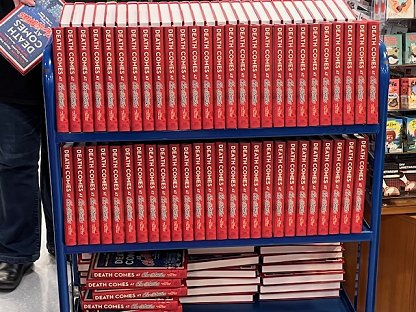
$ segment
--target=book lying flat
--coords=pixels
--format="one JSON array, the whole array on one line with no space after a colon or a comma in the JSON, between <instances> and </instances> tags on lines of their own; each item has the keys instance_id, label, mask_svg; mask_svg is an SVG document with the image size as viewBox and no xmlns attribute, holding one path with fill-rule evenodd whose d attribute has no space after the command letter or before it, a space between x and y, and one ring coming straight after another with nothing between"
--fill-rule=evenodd
<instances>
[{"instance_id":1,"label":"book lying flat","mask_svg":"<svg viewBox=\"0 0 416 312\"><path fill-rule=\"evenodd\" d=\"M188 260L188 271L193 271L210 269L232 267L237 266L250 265L254 265L259 263L259 256L255 254L251 253L243 254L219 255L189 255Z\"/></svg>"},{"instance_id":2,"label":"book lying flat","mask_svg":"<svg viewBox=\"0 0 416 312\"><path fill-rule=\"evenodd\" d=\"M257 293L258 291L258 285L233 285L227 286L222 286L199 287L192 288L188 288L188 296L209 295L215 295L236 294L240 294Z\"/></svg>"},{"instance_id":3,"label":"book lying flat","mask_svg":"<svg viewBox=\"0 0 416 312\"><path fill-rule=\"evenodd\" d=\"M300 272L292 273L294 272L275 273L263 274L262 279L262 285L278 285L285 284L308 283L321 282L338 281L342 281L344 278L344 273L341 269L341 271L328 271L306 272Z\"/></svg>"},{"instance_id":4,"label":"book lying flat","mask_svg":"<svg viewBox=\"0 0 416 312\"><path fill-rule=\"evenodd\" d=\"M339 289L336 289L332 290L313 291L297 292L278 293L274 294L260 294L259 297L260 300L277 300L300 299L309 299L324 298L339 297Z\"/></svg>"},{"instance_id":5,"label":"book lying flat","mask_svg":"<svg viewBox=\"0 0 416 312\"><path fill-rule=\"evenodd\" d=\"M342 270L343 266L343 259L337 260L331 260L316 262L309 262L297 263L295 262L276 265L262 265L262 273L269 273L290 272L313 271L319 271L338 270Z\"/></svg>"},{"instance_id":6,"label":"book lying flat","mask_svg":"<svg viewBox=\"0 0 416 312\"><path fill-rule=\"evenodd\" d=\"M230 295L208 296L199 296L185 297L179 298L180 303L184 304L199 303L240 303L253 302L254 298L254 296L250 294L243 294L239 295Z\"/></svg>"},{"instance_id":7,"label":"book lying flat","mask_svg":"<svg viewBox=\"0 0 416 312\"><path fill-rule=\"evenodd\" d=\"M300 253L305 253L312 252L310 253L323 252L341 252L343 247L339 244L328 245L324 244L312 245L290 245L272 246L260 247L260 254L264 255L265 254L277 254Z\"/></svg>"},{"instance_id":8,"label":"book lying flat","mask_svg":"<svg viewBox=\"0 0 416 312\"><path fill-rule=\"evenodd\" d=\"M189 249L188 251L188 255L192 255L213 254L235 254L254 253L255 246L243 246L241 247L225 247L211 248L193 249Z\"/></svg>"},{"instance_id":9,"label":"book lying flat","mask_svg":"<svg viewBox=\"0 0 416 312\"><path fill-rule=\"evenodd\" d=\"M190 287L210 286L229 285L250 285L254 284L256 285L260 284L260 277L256 277L252 278L207 278L193 279L188 278L186 281L187 286Z\"/></svg>"},{"instance_id":10,"label":"book lying flat","mask_svg":"<svg viewBox=\"0 0 416 312\"><path fill-rule=\"evenodd\" d=\"M342 283L338 282L325 282L323 283L310 283L283 285L261 286L260 287L260 293L281 293L290 292L309 291L340 289Z\"/></svg>"},{"instance_id":11,"label":"book lying flat","mask_svg":"<svg viewBox=\"0 0 416 312\"><path fill-rule=\"evenodd\" d=\"M251 266L247 266L235 267L223 269L213 269L207 270L193 271L187 272L187 277L190 278L253 278L257 277L257 268L256 264Z\"/></svg>"},{"instance_id":12,"label":"book lying flat","mask_svg":"<svg viewBox=\"0 0 416 312\"><path fill-rule=\"evenodd\" d=\"M342 252L322 252L314 253L316 252L312 253L294 253L274 255L270 255L264 256L262 257L263 261L263 263L274 263L285 262L296 261L308 260L331 259L337 259L342 258L343 254Z\"/></svg>"}]
</instances>

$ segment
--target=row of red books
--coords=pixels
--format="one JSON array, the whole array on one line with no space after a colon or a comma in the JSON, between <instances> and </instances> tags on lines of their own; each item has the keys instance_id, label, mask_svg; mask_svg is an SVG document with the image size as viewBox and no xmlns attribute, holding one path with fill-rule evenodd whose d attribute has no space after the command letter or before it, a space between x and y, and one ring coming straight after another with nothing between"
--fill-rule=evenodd
<instances>
[{"instance_id":1,"label":"row of red books","mask_svg":"<svg viewBox=\"0 0 416 312\"><path fill-rule=\"evenodd\" d=\"M375 21L358 21L344 0L309 0L305 1L253 0L253 1L121 3L65 4L59 28L53 28L57 126L58 132L132 131L281 127L378 123L378 58L379 24Z\"/></svg>"},{"instance_id":2,"label":"row of red books","mask_svg":"<svg viewBox=\"0 0 416 312\"><path fill-rule=\"evenodd\" d=\"M361 232L365 195L368 148L368 138L358 135L344 137L279 141L229 142L157 145L150 144L85 146L68 144L62 147L62 163L65 239L66 245L87 244L100 244L169 241L181 241L315 235Z\"/></svg>"}]
</instances>

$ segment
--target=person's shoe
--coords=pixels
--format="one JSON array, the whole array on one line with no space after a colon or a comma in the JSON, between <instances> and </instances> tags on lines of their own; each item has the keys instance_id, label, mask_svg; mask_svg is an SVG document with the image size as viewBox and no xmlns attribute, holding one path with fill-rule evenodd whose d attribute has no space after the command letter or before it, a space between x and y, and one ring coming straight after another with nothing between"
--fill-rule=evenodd
<instances>
[{"instance_id":1,"label":"person's shoe","mask_svg":"<svg viewBox=\"0 0 416 312\"><path fill-rule=\"evenodd\" d=\"M18 287L25 273L33 266L32 262L20 264L11 264L3 262L0 262L0 291L12 291Z\"/></svg>"}]
</instances>

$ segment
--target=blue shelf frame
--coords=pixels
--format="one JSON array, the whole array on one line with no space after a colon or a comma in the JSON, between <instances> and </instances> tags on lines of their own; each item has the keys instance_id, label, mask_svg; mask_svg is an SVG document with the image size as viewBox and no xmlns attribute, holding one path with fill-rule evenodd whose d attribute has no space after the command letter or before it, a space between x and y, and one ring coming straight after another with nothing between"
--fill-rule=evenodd
<instances>
[{"instance_id":1,"label":"blue shelf frame","mask_svg":"<svg viewBox=\"0 0 416 312\"><path fill-rule=\"evenodd\" d=\"M92 252L132 250L178 249L210 247L217 246L261 246L275 244L290 244L316 242L333 242L337 241L348 242L356 242L369 241L369 255L366 300L366 312L374 312L376 285L379 239L379 231L381 215L381 199L382 173L384 162L384 153L385 131L387 112L387 99L389 79L389 69L385 44L380 41L379 96L379 125L328 126L297 128L233 129L223 130L136 132L71 133L65 134L56 132L55 99L52 53L51 44L46 48L43 59L43 79L51 178L52 200L53 201L57 268L60 308L60 312L69 312L71 307L69 295L66 254L85 252ZM64 245L62 196L61 179L60 145L65 142L101 142L130 141L139 142L152 141L233 139L238 138L261 138L341 134L345 133L363 133L375 135L375 157L373 163L374 168L371 205L371 227L365 225L362 233L345 235L314 236L235 240L156 243L108 245L93 245L69 247ZM321 299L301 301L264 302L252 304L233 305L243 312L247 311L321 311L355 311L344 293L339 299ZM199 306L185 306L185 312L202 312L214 310L207 305ZM230 306L214 305L217 312L228 311Z\"/></svg>"}]
</instances>

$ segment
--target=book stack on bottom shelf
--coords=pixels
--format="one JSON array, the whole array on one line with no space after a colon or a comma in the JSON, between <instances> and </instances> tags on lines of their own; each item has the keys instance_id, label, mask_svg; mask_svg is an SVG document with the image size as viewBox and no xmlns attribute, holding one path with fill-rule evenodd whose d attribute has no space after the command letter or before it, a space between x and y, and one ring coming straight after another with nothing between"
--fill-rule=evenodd
<instances>
[{"instance_id":1,"label":"book stack on bottom shelf","mask_svg":"<svg viewBox=\"0 0 416 312\"><path fill-rule=\"evenodd\" d=\"M276 246L262 247L260 249L262 263L261 268L262 273L259 300L282 300L322 298L339 297L344 274L343 269L343 246L339 243L332 244L285 245Z\"/></svg>"}]
</instances>

